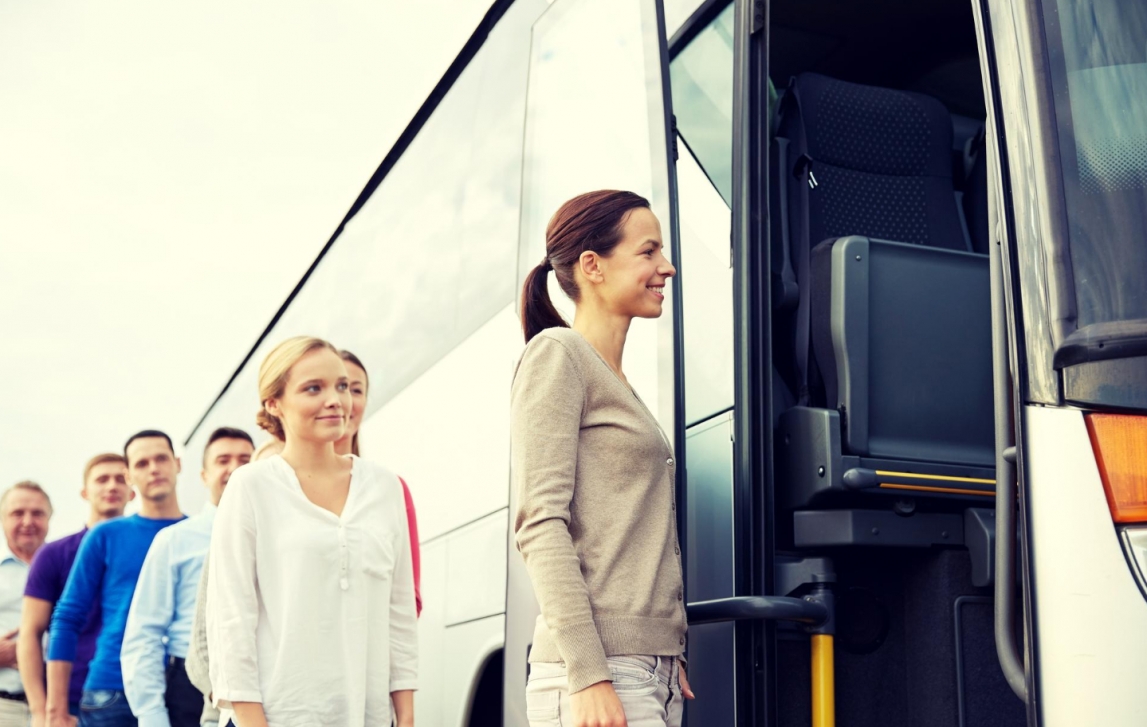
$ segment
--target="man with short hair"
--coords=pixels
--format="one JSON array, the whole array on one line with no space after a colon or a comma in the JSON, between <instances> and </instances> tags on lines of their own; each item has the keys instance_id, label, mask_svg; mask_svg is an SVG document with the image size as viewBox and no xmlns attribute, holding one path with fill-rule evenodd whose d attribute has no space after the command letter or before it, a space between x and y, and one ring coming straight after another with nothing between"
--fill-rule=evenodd
<instances>
[{"instance_id":1,"label":"man with short hair","mask_svg":"<svg viewBox=\"0 0 1147 727\"><path fill-rule=\"evenodd\" d=\"M82 497L89 502L89 515L86 526L81 531L42 546L32 564L24 593L19 650L19 668L32 717L32 727L43 727L46 723L47 702L43 645L43 636L48 630L53 610L63 591L80 545L90 529L103 522L122 516L127 504L135 495L127 481L126 460L120 454L106 453L91 458L84 467ZM69 712L77 717L83 684L95 647L95 642L100 626L99 608L93 608L78 639L76 657L68 690Z\"/></svg>"},{"instance_id":2,"label":"man with short hair","mask_svg":"<svg viewBox=\"0 0 1147 727\"><path fill-rule=\"evenodd\" d=\"M208 552L215 510L232 473L251 460L254 447L251 437L241 429L222 427L211 433L205 448L201 476L209 494L209 502L203 513L159 533L152 543L137 584L128 619L121 652L121 662L127 699L141 727L198 727L204 706L203 694L189 681L185 667L201 572Z\"/></svg>"},{"instance_id":3,"label":"man with short hair","mask_svg":"<svg viewBox=\"0 0 1147 727\"><path fill-rule=\"evenodd\" d=\"M68 712L68 686L76 657L77 639L93 606L99 605L102 622L81 699L79 724L94 727L137 727L126 699L119 659L124 630L137 579L151 541L163 529L184 519L176 495L176 480L181 467L169 437L159 430L145 430L132 436L125 445L129 481L138 491L142 501L139 514L110 521L91 531L80 546L69 580L53 614L48 669L48 727L72 727L76 721Z\"/></svg>"},{"instance_id":4,"label":"man with short hair","mask_svg":"<svg viewBox=\"0 0 1147 727\"><path fill-rule=\"evenodd\" d=\"M29 723L30 714L18 668L17 641L22 609L22 600L31 561L46 539L52 507L49 497L36 482L24 481L12 486L0 496L0 517L5 538L5 547L0 549L0 632L3 636L0 640L0 727L24 727Z\"/></svg>"}]
</instances>

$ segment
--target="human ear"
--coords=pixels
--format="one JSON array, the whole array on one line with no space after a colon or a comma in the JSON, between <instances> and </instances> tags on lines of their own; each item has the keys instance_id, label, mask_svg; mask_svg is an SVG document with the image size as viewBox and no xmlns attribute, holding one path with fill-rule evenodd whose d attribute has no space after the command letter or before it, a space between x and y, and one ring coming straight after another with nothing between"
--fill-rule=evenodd
<instances>
[{"instance_id":1,"label":"human ear","mask_svg":"<svg viewBox=\"0 0 1147 727\"><path fill-rule=\"evenodd\" d=\"M590 251L586 251L581 254L578 262L580 271L585 279L593 283L600 283L604 280L604 276L602 268L602 261L600 257L596 252Z\"/></svg>"}]
</instances>

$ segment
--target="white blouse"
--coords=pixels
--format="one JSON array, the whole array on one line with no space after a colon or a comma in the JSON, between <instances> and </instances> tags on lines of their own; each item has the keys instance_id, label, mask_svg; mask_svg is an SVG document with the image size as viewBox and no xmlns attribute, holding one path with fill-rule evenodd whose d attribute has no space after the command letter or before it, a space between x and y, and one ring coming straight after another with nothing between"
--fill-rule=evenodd
<instances>
[{"instance_id":1,"label":"white blouse","mask_svg":"<svg viewBox=\"0 0 1147 727\"><path fill-rule=\"evenodd\" d=\"M398 478L381 466L354 457L348 497L341 518L309 501L290 466L279 455L243 466L232 475L217 512L211 544L206 615L211 684L216 705L228 709L233 702L262 702L270 727L389 727L391 720L390 691L417 689L417 630L411 556L403 490Z\"/></svg>"}]
</instances>

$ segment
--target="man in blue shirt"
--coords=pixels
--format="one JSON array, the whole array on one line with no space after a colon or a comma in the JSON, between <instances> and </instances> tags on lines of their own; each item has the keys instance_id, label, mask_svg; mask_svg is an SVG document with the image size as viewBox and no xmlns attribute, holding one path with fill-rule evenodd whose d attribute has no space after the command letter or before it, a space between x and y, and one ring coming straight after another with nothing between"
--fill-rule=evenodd
<instances>
[{"instance_id":1,"label":"man in blue shirt","mask_svg":"<svg viewBox=\"0 0 1147 727\"><path fill-rule=\"evenodd\" d=\"M81 545L63 594L57 604L52 620L48 670L48 727L72 727L76 721L68 713L68 684L76 655L76 643L93 605L100 605L102 623L81 700L80 727L135 727L137 723L126 700L119 660L123 634L134 589L148 549L157 532L184 519L176 495L176 482L180 466L169 437L158 430L145 430L131 437L125 446L129 480L138 491L142 502L139 514L106 522L91 530Z\"/></svg>"},{"instance_id":2,"label":"man in blue shirt","mask_svg":"<svg viewBox=\"0 0 1147 727\"><path fill-rule=\"evenodd\" d=\"M250 435L241 430L224 426L211 433L205 448L202 478L209 492L210 501L203 513L158 533L151 545L138 581L128 617L121 653L121 663L127 700L141 727L197 727L204 705L203 695L188 679L184 664L187 655L201 572L209 547L214 514L230 476L238 467L250 461L254 448Z\"/></svg>"}]
</instances>

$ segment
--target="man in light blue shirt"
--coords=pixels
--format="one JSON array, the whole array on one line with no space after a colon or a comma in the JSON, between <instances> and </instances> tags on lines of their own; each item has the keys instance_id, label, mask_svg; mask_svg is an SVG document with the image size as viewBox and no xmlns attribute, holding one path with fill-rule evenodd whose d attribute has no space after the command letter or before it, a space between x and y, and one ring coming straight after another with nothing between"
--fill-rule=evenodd
<instances>
[{"instance_id":1,"label":"man in light blue shirt","mask_svg":"<svg viewBox=\"0 0 1147 727\"><path fill-rule=\"evenodd\" d=\"M5 541L0 544L0 644L0 727L22 727L28 724L30 714L17 665L17 632L21 619L24 589L33 557L45 540L52 509L48 496L37 483L26 481L15 484L0 497L0 513Z\"/></svg>"},{"instance_id":2,"label":"man in light blue shirt","mask_svg":"<svg viewBox=\"0 0 1147 727\"><path fill-rule=\"evenodd\" d=\"M196 604L200 575L208 552L215 511L231 474L240 466L249 462L254 448L250 435L241 430L225 427L212 432L205 449L202 478L209 491L210 502L201 514L161 531L152 542L138 580L128 617L121 652L121 665L127 699L140 727L197 727L204 706L203 695L188 680L184 666Z\"/></svg>"}]
</instances>

